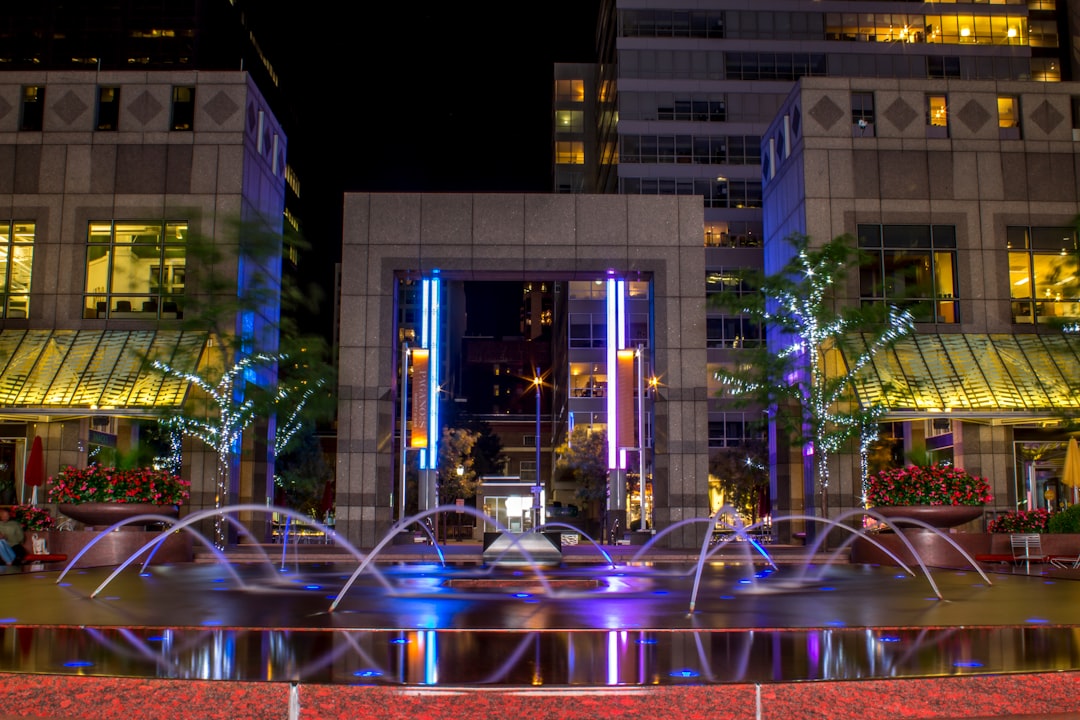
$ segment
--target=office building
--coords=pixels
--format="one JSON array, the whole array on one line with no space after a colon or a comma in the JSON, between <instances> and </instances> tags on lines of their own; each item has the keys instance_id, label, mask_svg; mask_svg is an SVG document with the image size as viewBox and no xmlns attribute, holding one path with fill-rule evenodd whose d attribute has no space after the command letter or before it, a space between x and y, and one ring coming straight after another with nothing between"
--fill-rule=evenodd
<instances>
[{"instance_id":1,"label":"office building","mask_svg":"<svg viewBox=\"0 0 1080 720\"><path fill-rule=\"evenodd\" d=\"M160 412L180 408L188 394L187 382L161 375L148 365L147 356L197 360L210 343L206 331L191 331L183 322L190 299L212 300L202 282L208 271L187 248L192 233L230 243L229 221L271 218L281 222L284 204L286 137L257 87L246 72L179 71L13 71L0 73L0 209L0 436L20 499L29 497L21 475L32 438L42 437L47 474L129 451L139 443ZM264 502L272 483L272 426L261 426L262 439L251 433L245 440L240 467L232 469L235 500ZM216 456L201 444L187 442L184 455L184 475L193 481L191 509L215 507ZM212 291L234 296L248 292L253 271L275 288L280 282L280 260L260 268L246 267L226 254L216 271L235 280L230 286ZM267 312L236 319L235 328L257 338L276 317L277 301ZM276 342L262 347L273 352Z\"/></svg>"},{"instance_id":2,"label":"office building","mask_svg":"<svg viewBox=\"0 0 1080 720\"><path fill-rule=\"evenodd\" d=\"M599 9L598 64L556 66L555 177L574 177L568 158L585 178L584 191L630 195L684 195L701 197L704 204L702 296L727 288L741 268L768 268L765 218L797 206L790 193L829 197L831 187L807 180L806 185L771 190L772 210L766 204L763 139L798 79L849 79L866 92L852 92L838 108L852 138L872 137L888 112L890 122L926 120L927 134L948 138L947 115L968 107L947 96L966 82L1028 82L1049 89L1076 76L1068 41L1074 8L1063 2L1032 2L903 4L862 1L854 13L850 3L824 1L811 3L711 1L689 4L673 0L609 0ZM709 372L708 445L712 454L757 440L761 409L742 409L720 398L720 387ZM745 318L707 309L706 344L710 368L739 362L740 350L766 342L766 330ZM576 79L594 88L583 109L588 132L596 132L595 146L576 156L559 155L560 125L559 87L572 86ZM772 505L779 512L814 511L813 481L783 448L778 458L773 447ZM871 90L883 83L927 83L920 102L883 105ZM1002 140L1017 140L1021 113L1033 110L1018 103L1002 110ZM929 424L930 446L938 457L950 457L952 439L939 422ZM888 426L908 447L926 442L922 429L907 423ZM857 233L856 227L810 221L810 231ZM958 324L965 317L955 296L941 308ZM805 229L791 217L769 231L773 242L785 230ZM849 478L836 508L858 504ZM919 333L936 332L941 319L920 317ZM1067 130L1075 124L1076 104L1060 108ZM720 496L703 485L699 489L715 510ZM1033 151L1031 144L1008 147L1005 155ZM899 153L893 164L910 165L907 153ZM1061 208L1051 225L1060 229L1065 211ZM997 129L998 110L990 107L990 121ZM813 160L828 163L832 156L816 154ZM573 185L557 181L556 193ZM892 214L885 224L904 222ZM999 470L1003 455L991 464ZM966 462L973 455L957 451Z\"/></svg>"}]
</instances>

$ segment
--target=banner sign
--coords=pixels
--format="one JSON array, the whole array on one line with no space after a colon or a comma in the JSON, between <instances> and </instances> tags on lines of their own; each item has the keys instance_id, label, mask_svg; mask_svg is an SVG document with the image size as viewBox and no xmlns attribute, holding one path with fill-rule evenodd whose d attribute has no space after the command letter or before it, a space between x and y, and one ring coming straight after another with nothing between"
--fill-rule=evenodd
<instances>
[{"instance_id":1,"label":"banner sign","mask_svg":"<svg viewBox=\"0 0 1080 720\"><path fill-rule=\"evenodd\" d=\"M411 353L413 361L412 394L412 419L410 441L410 446L414 448L425 448L428 444L428 424L429 412L428 397L429 351L425 349L413 349Z\"/></svg>"},{"instance_id":2,"label":"banner sign","mask_svg":"<svg viewBox=\"0 0 1080 720\"><path fill-rule=\"evenodd\" d=\"M636 447L635 439L636 433L634 391L634 370L635 352L631 350L618 350L617 355L616 391L617 395L617 447L622 448Z\"/></svg>"}]
</instances>

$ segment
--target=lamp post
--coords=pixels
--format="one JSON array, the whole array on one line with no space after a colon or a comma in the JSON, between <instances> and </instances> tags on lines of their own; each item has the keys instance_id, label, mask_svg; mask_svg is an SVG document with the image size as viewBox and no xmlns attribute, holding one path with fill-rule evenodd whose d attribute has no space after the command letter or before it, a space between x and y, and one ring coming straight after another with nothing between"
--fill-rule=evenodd
<instances>
[{"instance_id":1,"label":"lamp post","mask_svg":"<svg viewBox=\"0 0 1080 720\"><path fill-rule=\"evenodd\" d=\"M542 489L540 472L541 450L541 393L542 381L538 372L533 381L536 392L536 404L535 457L535 479L533 491L532 526L534 531L540 526L541 508L541 493Z\"/></svg>"}]
</instances>

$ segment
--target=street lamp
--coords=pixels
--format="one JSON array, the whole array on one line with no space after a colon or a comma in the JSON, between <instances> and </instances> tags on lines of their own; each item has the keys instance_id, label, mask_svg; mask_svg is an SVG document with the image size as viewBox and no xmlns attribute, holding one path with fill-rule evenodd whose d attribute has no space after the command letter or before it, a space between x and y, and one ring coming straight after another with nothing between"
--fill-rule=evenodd
<instances>
[{"instance_id":1,"label":"street lamp","mask_svg":"<svg viewBox=\"0 0 1080 720\"><path fill-rule=\"evenodd\" d=\"M532 526L534 531L540 526L541 510L541 478L540 474L541 454L541 393L542 381L538 372L534 377L533 383L536 391L536 421L535 444L535 479L533 491L533 521Z\"/></svg>"}]
</instances>

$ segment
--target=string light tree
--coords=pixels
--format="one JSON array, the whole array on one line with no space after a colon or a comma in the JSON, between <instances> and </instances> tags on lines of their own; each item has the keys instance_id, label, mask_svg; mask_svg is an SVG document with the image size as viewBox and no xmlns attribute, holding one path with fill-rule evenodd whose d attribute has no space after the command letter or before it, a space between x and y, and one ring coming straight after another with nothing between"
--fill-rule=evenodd
<instances>
[{"instance_id":1,"label":"string light tree","mask_svg":"<svg viewBox=\"0 0 1080 720\"><path fill-rule=\"evenodd\" d=\"M857 266L862 257L854 237L847 233L813 249L809 236L795 232L784 239L790 245L787 262L773 275L757 269L738 270L734 284L711 296L714 306L762 325L768 341L739 351L738 364L719 368L714 375L737 406L764 409L780 436L803 448L804 466L804 493L812 515L815 494L820 498L820 517L828 518L829 460L854 438L863 458L885 407L859 405L851 381L877 354L914 332L914 319L908 311L884 303L868 305L842 304L841 295L849 270ZM861 481L865 485L865 461ZM809 525L808 536L813 535L814 527Z\"/></svg>"},{"instance_id":2,"label":"string light tree","mask_svg":"<svg viewBox=\"0 0 1080 720\"><path fill-rule=\"evenodd\" d=\"M205 355L195 372L181 370L178 363L151 357L147 359L156 371L184 380L199 391L196 399L189 398L182 411L159 417L159 421L173 436L173 454L162 463L175 468L179 464L177 435L199 440L215 454L214 509L228 507L244 431L261 420L274 439L271 461L310 420L325 416L333 401L324 388L333 386L324 340L297 332L286 312L316 300L320 294L310 289L304 290L291 286L281 277L280 264L283 243L288 242L301 248L307 246L301 238L292 235L287 239L266 223L258 220L227 222L234 237L214 238L191 233L186 238L188 258L200 266L200 288L184 295L184 328L206 336ZM222 512L214 516L214 545L223 550L228 542L228 525ZM204 347L190 348L198 356L203 356ZM280 443L274 426L281 419ZM286 362L292 367L279 376L279 371ZM272 475L264 493L272 493Z\"/></svg>"}]
</instances>

